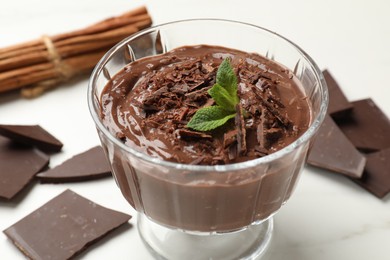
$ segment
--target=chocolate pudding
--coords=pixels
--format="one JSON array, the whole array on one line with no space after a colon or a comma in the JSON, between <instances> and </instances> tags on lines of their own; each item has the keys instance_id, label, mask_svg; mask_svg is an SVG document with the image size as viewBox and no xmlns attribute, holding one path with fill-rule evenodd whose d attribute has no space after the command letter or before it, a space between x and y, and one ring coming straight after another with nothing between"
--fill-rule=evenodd
<instances>
[{"instance_id":1,"label":"chocolate pudding","mask_svg":"<svg viewBox=\"0 0 390 260\"><path fill-rule=\"evenodd\" d=\"M126 145L143 154L166 161L182 164L203 165L230 165L252 160L269 155L289 145L308 129L311 119L311 109L300 83L288 69L260 55L216 46L197 45L181 47L164 54L143 58L129 64L111 79L103 91L101 98L101 113L102 121L109 131ZM153 220L161 224L186 230L223 232L239 229L266 218L274 212L288 199L295 184L305 158L294 151L286 155L284 162L278 161L237 170L221 171L216 168L210 171L194 170L183 170L150 163L138 158L129 159L123 152L113 151L112 164L117 182L126 198L137 210L144 213ZM234 118L214 130L202 132L191 129L186 125L200 108L216 105L213 99L207 92L216 83L217 69L225 58L229 59L238 80L237 91L239 101ZM306 145L299 149L307 149Z\"/></svg>"}]
</instances>

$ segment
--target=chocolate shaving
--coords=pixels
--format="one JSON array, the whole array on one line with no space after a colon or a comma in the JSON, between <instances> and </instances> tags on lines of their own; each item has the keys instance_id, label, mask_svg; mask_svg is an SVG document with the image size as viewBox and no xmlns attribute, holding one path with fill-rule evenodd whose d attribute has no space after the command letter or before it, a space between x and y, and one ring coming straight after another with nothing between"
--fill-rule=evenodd
<instances>
[{"instance_id":1,"label":"chocolate shaving","mask_svg":"<svg viewBox=\"0 0 390 260\"><path fill-rule=\"evenodd\" d=\"M162 124L156 121L151 118L148 118L141 122L142 127L145 127L146 125L150 127L157 128L161 127Z\"/></svg>"},{"instance_id":2,"label":"chocolate shaving","mask_svg":"<svg viewBox=\"0 0 390 260\"><path fill-rule=\"evenodd\" d=\"M201 132L194 131L187 129L178 129L175 131L177 135L181 138L197 138L212 139L212 136L208 134Z\"/></svg>"},{"instance_id":3,"label":"chocolate shaving","mask_svg":"<svg viewBox=\"0 0 390 260\"><path fill-rule=\"evenodd\" d=\"M262 81L258 80L255 84L252 85L255 85L259 90L264 91L270 88L271 86L268 81Z\"/></svg>"},{"instance_id":4,"label":"chocolate shaving","mask_svg":"<svg viewBox=\"0 0 390 260\"><path fill-rule=\"evenodd\" d=\"M172 93L174 93L180 95L185 95L190 89L190 87L184 82L178 85L176 85L170 89Z\"/></svg>"},{"instance_id":5,"label":"chocolate shaving","mask_svg":"<svg viewBox=\"0 0 390 260\"><path fill-rule=\"evenodd\" d=\"M265 156L269 154L269 150L268 150L264 148L259 146L255 146L255 150L258 154L260 157Z\"/></svg>"},{"instance_id":6,"label":"chocolate shaving","mask_svg":"<svg viewBox=\"0 0 390 260\"><path fill-rule=\"evenodd\" d=\"M142 108L153 106L157 103L162 95L168 91L168 87L165 86L160 88L154 92L149 95L151 96L146 97L143 101L142 103L144 107Z\"/></svg>"},{"instance_id":7,"label":"chocolate shaving","mask_svg":"<svg viewBox=\"0 0 390 260\"><path fill-rule=\"evenodd\" d=\"M176 116L174 119L175 120L178 122L183 121L183 120L187 114L189 110L189 108L188 107L184 107L179 110L180 111Z\"/></svg>"},{"instance_id":8,"label":"chocolate shaving","mask_svg":"<svg viewBox=\"0 0 390 260\"><path fill-rule=\"evenodd\" d=\"M238 155L237 150L237 144L233 144L231 145L227 148L228 156L229 161L232 161L237 158Z\"/></svg>"},{"instance_id":9,"label":"chocolate shaving","mask_svg":"<svg viewBox=\"0 0 390 260\"><path fill-rule=\"evenodd\" d=\"M248 79L251 84L255 85L260 82L261 77L262 78L270 81L273 79L269 76L264 74L259 71L242 70L240 66L240 71L241 77L244 76ZM242 66L247 66L243 64L242 64Z\"/></svg>"},{"instance_id":10,"label":"chocolate shaving","mask_svg":"<svg viewBox=\"0 0 390 260\"><path fill-rule=\"evenodd\" d=\"M245 154L247 150L246 139L246 131L244 118L242 112L243 112L242 107L240 103L239 102L236 106L236 111L235 122L237 129L237 144L238 154L241 155Z\"/></svg>"},{"instance_id":11,"label":"chocolate shaving","mask_svg":"<svg viewBox=\"0 0 390 260\"><path fill-rule=\"evenodd\" d=\"M159 108L157 106L153 105L144 105L143 104L142 109L144 109L145 112L155 112L159 111Z\"/></svg>"},{"instance_id":12,"label":"chocolate shaving","mask_svg":"<svg viewBox=\"0 0 390 260\"><path fill-rule=\"evenodd\" d=\"M256 132L256 137L260 147L263 149L265 149L265 133L264 135L265 129L265 109L263 109L260 118L260 122L257 127Z\"/></svg>"},{"instance_id":13,"label":"chocolate shaving","mask_svg":"<svg viewBox=\"0 0 390 260\"><path fill-rule=\"evenodd\" d=\"M211 88L209 85L208 87L207 87L190 92L184 95L189 99L192 100L198 100L198 99L208 95L207 90Z\"/></svg>"},{"instance_id":14,"label":"chocolate shaving","mask_svg":"<svg viewBox=\"0 0 390 260\"><path fill-rule=\"evenodd\" d=\"M230 146L237 141L237 138L238 130L236 129L228 131L224 134L223 147L226 148Z\"/></svg>"},{"instance_id":15,"label":"chocolate shaving","mask_svg":"<svg viewBox=\"0 0 390 260\"><path fill-rule=\"evenodd\" d=\"M158 107L159 106L161 110L161 108L165 109L169 109L173 108L178 107L180 106L181 102L171 97L167 97L165 98L161 98L158 103Z\"/></svg>"},{"instance_id":16,"label":"chocolate shaving","mask_svg":"<svg viewBox=\"0 0 390 260\"><path fill-rule=\"evenodd\" d=\"M201 156L197 158L189 163L189 164L193 165L197 165L201 163L205 158L205 156Z\"/></svg>"},{"instance_id":17,"label":"chocolate shaving","mask_svg":"<svg viewBox=\"0 0 390 260\"><path fill-rule=\"evenodd\" d=\"M203 106L204 107L208 107L214 105L215 103L214 99L210 98L209 98Z\"/></svg>"},{"instance_id":18,"label":"chocolate shaving","mask_svg":"<svg viewBox=\"0 0 390 260\"><path fill-rule=\"evenodd\" d=\"M212 64L202 63L202 71L203 73L207 73L211 74L210 73L216 70L216 67L213 67Z\"/></svg>"},{"instance_id":19,"label":"chocolate shaving","mask_svg":"<svg viewBox=\"0 0 390 260\"><path fill-rule=\"evenodd\" d=\"M186 107L196 108L196 109L200 107L200 105L195 102L183 102L183 105L188 106ZM195 113L195 110L194 113L190 113L190 112L187 114L191 115Z\"/></svg>"},{"instance_id":20,"label":"chocolate shaving","mask_svg":"<svg viewBox=\"0 0 390 260\"><path fill-rule=\"evenodd\" d=\"M265 99L263 97L259 91L259 89L253 86L251 86L251 88L256 95L261 101L262 103L272 115L273 115L287 128L291 126L292 124L292 123L287 117L282 115L272 104Z\"/></svg>"},{"instance_id":21,"label":"chocolate shaving","mask_svg":"<svg viewBox=\"0 0 390 260\"><path fill-rule=\"evenodd\" d=\"M270 143L274 143L278 141L282 136L283 134L282 129L278 128L272 128L268 130L267 130L265 134L266 138L266 140Z\"/></svg>"},{"instance_id":22,"label":"chocolate shaving","mask_svg":"<svg viewBox=\"0 0 390 260\"><path fill-rule=\"evenodd\" d=\"M268 102L269 100L270 102L275 104L276 105L281 108L285 108L285 105L281 102L280 98L277 97L268 89L267 93L269 94L268 98Z\"/></svg>"},{"instance_id":23,"label":"chocolate shaving","mask_svg":"<svg viewBox=\"0 0 390 260\"><path fill-rule=\"evenodd\" d=\"M198 83L194 85L189 88L189 92L193 92L195 90L200 88L198 87L205 86L206 86L208 82L207 80L203 80L205 81L198 82Z\"/></svg>"}]
</instances>

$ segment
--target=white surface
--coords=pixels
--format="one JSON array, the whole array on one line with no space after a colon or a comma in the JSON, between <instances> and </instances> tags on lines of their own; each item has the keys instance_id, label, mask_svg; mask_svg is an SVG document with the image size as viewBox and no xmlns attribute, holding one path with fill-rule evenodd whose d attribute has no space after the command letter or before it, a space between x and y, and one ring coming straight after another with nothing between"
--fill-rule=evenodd
<instances>
[{"instance_id":1,"label":"white surface","mask_svg":"<svg viewBox=\"0 0 390 260\"><path fill-rule=\"evenodd\" d=\"M22 41L36 38L43 34L53 34L83 27L104 18L118 14L145 3L156 24L186 18L209 17L224 18L248 22L276 31L298 44L309 53L322 69L329 68L340 84L350 100L371 97L390 116L390 85L388 80L390 68L390 2L385 0L357 1L334 0L330 1L258 1L229 1L217 0L177 1L71 0L64 1L42 0L1 0L0 17L0 47ZM275 217L275 230L273 243L268 254L269 259L309 260L348 259L358 260L362 259L390 259L390 196L380 200L345 178L320 170L306 167L294 195ZM59 138L65 145L62 153L52 156L51 166L55 166L66 159L99 143L93 122L89 115L86 99L87 79L65 86L34 100L22 100L14 94L0 96L0 124L39 124ZM102 205L135 215L134 211L126 202L111 178L88 182L56 185L34 183L14 202L0 202L0 230L3 230L67 188L72 190ZM130 221L133 227L121 229L80 256L81 259L152 259L139 239L134 218ZM4 235L0 233L0 259L25 259Z\"/></svg>"}]
</instances>

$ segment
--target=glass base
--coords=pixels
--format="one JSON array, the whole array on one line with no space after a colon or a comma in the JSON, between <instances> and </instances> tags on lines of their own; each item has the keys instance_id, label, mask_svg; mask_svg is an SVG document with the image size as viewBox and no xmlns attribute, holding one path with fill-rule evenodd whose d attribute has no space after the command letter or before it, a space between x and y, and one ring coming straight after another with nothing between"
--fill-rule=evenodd
<instances>
[{"instance_id":1,"label":"glass base","mask_svg":"<svg viewBox=\"0 0 390 260\"><path fill-rule=\"evenodd\" d=\"M225 260L232 259L239 259L252 260L261 258L264 254L270 244L273 230L273 221L272 217L258 224L252 225L245 229L239 231L224 233L190 232L186 232L181 230L168 228L152 221L143 214L139 213L137 224L139 233L143 241L149 250L156 259L183 260L197 260L203 259L214 260L221 259Z\"/></svg>"}]
</instances>

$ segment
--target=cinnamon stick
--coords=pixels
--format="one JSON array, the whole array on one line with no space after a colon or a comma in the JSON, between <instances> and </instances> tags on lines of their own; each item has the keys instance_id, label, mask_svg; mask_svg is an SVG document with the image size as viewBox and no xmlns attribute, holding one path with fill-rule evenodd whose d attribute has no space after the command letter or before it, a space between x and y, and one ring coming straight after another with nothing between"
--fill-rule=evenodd
<instances>
[{"instance_id":1,"label":"cinnamon stick","mask_svg":"<svg viewBox=\"0 0 390 260\"><path fill-rule=\"evenodd\" d=\"M30 97L43 93L43 91L69 79L77 74L84 73L91 70L108 49L126 37L134 33L151 25L152 21L145 7L140 7L116 17L109 18L83 29L35 40L0 49L0 93L21 88L30 87L23 91L23 95ZM36 85L37 90L30 89Z\"/></svg>"},{"instance_id":2,"label":"cinnamon stick","mask_svg":"<svg viewBox=\"0 0 390 260\"><path fill-rule=\"evenodd\" d=\"M93 34L113 29L120 27L124 25L123 20L128 21L127 25L134 22L133 18L139 16L144 20L149 22L149 25L147 25L143 28L150 26L152 22L151 18L148 13L146 8L143 6L127 12L117 17L109 18L83 29L78 30L66 33L59 34L52 37L52 41L55 42L65 39L83 35ZM30 41L3 48L0 48L0 59L7 53L14 51L19 51L26 48L43 47L40 39ZM141 25L139 29L143 29ZM120 23L117 21L123 21Z\"/></svg>"},{"instance_id":3,"label":"cinnamon stick","mask_svg":"<svg viewBox=\"0 0 390 260\"><path fill-rule=\"evenodd\" d=\"M0 81L2 85L0 85L1 90L4 91L15 89L21 86L26 86L46 80L58 78L59 82L62 81L61 76L62 77L61 73L56 68L54 64L50 63L46 63L42 64L36 65L0 74ZM103 55L104 55L105 51L101 51L101 52L89 54L82 55L66 59L63 60L63 64L74 70L77 68L77 74L87 71L95 65Z\"/></svg>"},{"instance_id":4,"label":"cinnamon stick","mask_svg":"<svg viewBox=\"0 0 390 260\"><path fill-rule=\"evenodd\" d=\"M137 27L131 25L125 27L94 35L74 37L69 39L68 43L62 43L59 45L53 44L61 55L62 58L76 55L81 53L95 51L104 48L108 46L112 46L127 36L134 33L138 31ZM47 61L49 54L47 50L42 48L43 50L40 51L36 50L30 51L29 54L24 55L20 55L10 58L0 60L0 72L9 70L24 66L35 64Z\"/></svg>"}]
</instances>

